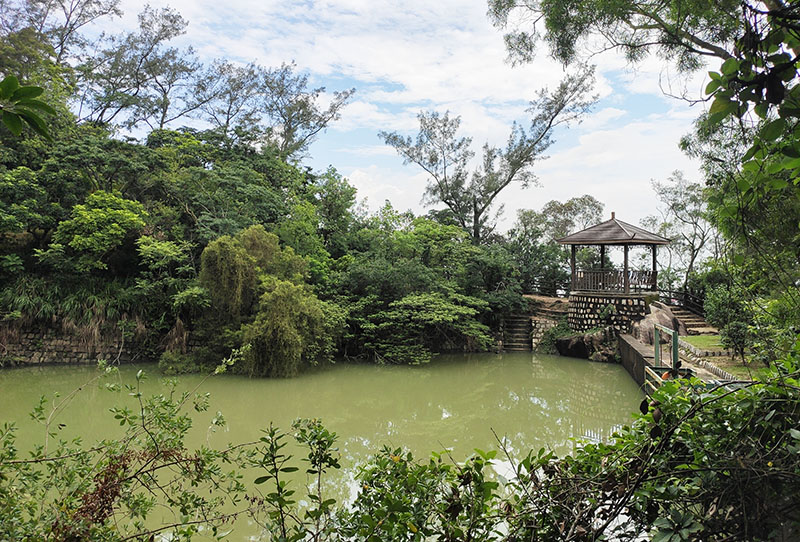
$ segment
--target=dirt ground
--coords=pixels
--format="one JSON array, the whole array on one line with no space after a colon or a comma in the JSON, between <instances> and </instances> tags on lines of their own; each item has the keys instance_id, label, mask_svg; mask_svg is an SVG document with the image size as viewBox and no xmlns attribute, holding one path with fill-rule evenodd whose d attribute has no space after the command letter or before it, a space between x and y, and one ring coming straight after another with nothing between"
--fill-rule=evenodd
<instances>
[{"instance_id":1,"label":"dirt ground","mask_svg":"<svg viewBox=\"0 0 800 542\"><path fill-rule=\"evenodd\" d=\"M566 312L568 309L568 298L551 297L531 294L527 294L523 296L538 308L561 312Z\"/></svg>"}]
</instances>

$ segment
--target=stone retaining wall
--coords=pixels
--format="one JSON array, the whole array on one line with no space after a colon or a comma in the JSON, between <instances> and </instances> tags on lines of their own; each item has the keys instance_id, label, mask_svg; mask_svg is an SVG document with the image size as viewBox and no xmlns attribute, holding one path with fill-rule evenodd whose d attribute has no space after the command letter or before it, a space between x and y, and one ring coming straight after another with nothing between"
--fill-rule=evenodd
<instances>
[{"instance_id":1,"label":"stone retaining wall","mask_svg":"<svg viewBox=\"0 0 800 542\"><path fill-rule=\"evenodd\" d=\"M579 331L585 331L593 328L610 326L621 333L629 333L633 323L645 317L647 310L647 303L646 296L640 294L582 293L570 293L569 302L568 324L572 330ZM614 308L609 310L609 305Z\"/></svg>"},{"instance_id":2,"label":"stone retaining wall","mask_svg":"<svg viewBox=\"0 0 800 542\"><path fill-rule=\"evenodd\" d=\"M532 328L531 337L532 347L534 350L538 346L547 330L555 327L558 323L556 320L549 318L538 316L531 316L531 323Z\"/></svg>"},{"instance_id":3,"label":"stone retaining wall","mask_svg":"<svg viewBox=\"0 0 800 542\"><path fill-rule=\"evenodd\" d=\"M140 358L135 344L130 342L124 343L121 338L105 338L96 344L81 339L81 338L63 334L51 329L36 329L24 331L4 333L0 343L0 366L54 364L96 363L100 359L121 363L129 363Z\"/></svg>"}]
</instances>

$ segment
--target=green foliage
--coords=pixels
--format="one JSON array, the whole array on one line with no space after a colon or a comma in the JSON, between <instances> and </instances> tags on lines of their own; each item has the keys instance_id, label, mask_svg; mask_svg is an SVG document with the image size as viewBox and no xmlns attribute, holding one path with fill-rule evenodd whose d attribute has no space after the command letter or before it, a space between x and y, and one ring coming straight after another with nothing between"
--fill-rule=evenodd
<instances>
[{"instance_id":1,"label":"green foliage","mask_svg":"<svg viewBox=\"0 0 800 542\"><path fill-rule=\"evenodd\" d=\"M535 350L539 353L554 355L559 353L556 348L556 340L560 338L569 336L575 333L568 325L566 318L563 318L558 321L556 325L545 330Z\"/></svg>"},{"instance_id":2,"label":"green foliage","mask_svg":"<svg viewBox=\"0 0 800 542\"><path fill-rule=\"evenodd\" d=\"M370 323L365 330L365 346L379 362L415 364L430 362L432 351L462 350L467 351L485 351L492 342L488 327L478 322L474 317L482 310L488 307L487 303L478 299L456 294L423 293L409 295L390 303L388 309L370 316Z\"/></svg>"},{"instance_id":3,"label":"green foliage","mask_svg":"<svg viewBox=\"0 0 800 542\"><path fill-rule=\"evenodd\" d=\"M76 205L72 210L71 217L59 223L53 237L53 241L48 249L35 252L40 261L56 268L72 267L80 273L96 269L107 269L109 258L113 252L145 226L146 211L140 203L132 200L125 199L117 195L99 190L88 196L85 204Z\"/></svg>"},{"instance_id":4,"label":"green foliage","mask_svg":"<svg viewBox=\"0 0 800 542\"><path fill-rule=\"evenodd\" d=\"M223 236L210 243L204 250L202 254L199 279L204 288L208 290L211 300L212 306L222 321L237 322L251 309L256 297L257 273L254 259L236 239L228 236Z\"/></svg>"},{"instance_id":5,"label":"green foliage","mask_svg":"<svg viewBox=\"0 0 800 542\"><path fill-rule=\"evenodd\" d=\"M160 356L158 362L158 367L160 372L165 375L176 375L190 373L195 373L201 371L204 367L198 364L196 357L189 354L182 353L179 351L174 351L166 350Z\"/></svg>"},{"instance_id":6,"label":"green foliage","mask_svg":"<svg viewBox=\"0 0 800 542\"><path fill-rule=\"evenodd\" d=\"M37 99L43 92L42 88L34 86L20 86L19 82L15 76L7 75L0 83L0 111L2 115L1 119L4 126L17 136L21 135L24 123L34 132L48 140L52 140L46 125L39 115L43 113L48 114L55 114L55 110L47 103Z\"/></svg>"},{"instance_id":7,"label":"green foliage","mask_svg":"<svg viewBox=\"0 0 800 542\"><path fill-rule=\"evenodd\" d=\"M251 346L242 366L238 369L251 376L285 377L297 375L304 361L314 364L331 359L335 337L339 330L335 328L343 324L343 319L326 318L326 304L320 301L304 286L281 280L267 279L266 291L259 300L254 322L243 327L243 341Z\"/></svg>"},{"instance_id":8,"label":"green foliage","mask_svg":"<svg viewBox=\"0 0 800 542\"><path fill-rule=\"evenodd\" d=\"M620 49L632 63L644 60L651 51L675 63L680 71L691 71L702 67L702 57L715 56L722 59L732 56L726 49L739 34L741 27L741 3L737 0L723 0L711 3L687 0L665 3L654 0L614 0L603 2L588 0L575 0L567 3L549 0L522 1L516 0L489 0L489 16L495 26L510 31L504 36L507 49L512 60L516 62L532 62L542 40L552 56L564 64L577 62L584 58L582 49L592 46L592 39L599 37L605 47ZM517 20L526 22L518 25Z\"/></svg>"},{"instance_id":9,"label":"green foliage","mask_svg":"<svg viewBox=\"0 0 800 542\"><path fill-rule=\"evenodd\" d=\"M38 183L35 173L26 167L21 167L3 173L0 177L0 230L6 232L21 232L50 226L48 219L47 196L46 190Z\"/></svg>"},{"instance_id":10,"label":"green foliage","mask_svg":"<svg viewBox=\"0 0 800 542\"><path fill-rule=\"evenodd\" d=\"M720 285L706 292L704 308L707 321L720 330L721 343L724 347L732 349L745 361L745 353L752 341L750 330L753 320L753 312L747 301L747 294L740 288L729 285Z\"/></svg>"},{"instance_id":11,"label":"green foliage","mask_svg":"<svg viewBox=\"0 0 800 542\"><path fill-rule=\"evenodd\" d=\"M517 219L508 234L508 247L520 272L522 285L525 292L555 296L569 289L569 253L565 247L556 243L555 240L600 222L603 208L603 204L590 195L585 195L562 202L554 200L547 202L540 211L524 209L518 211ZM590 251L593 258L596 251ZM581 264L587 267L592 266L595 262L589 265ZM583 256L581 251L579 258Z\"/></svg>"}]
</instances>

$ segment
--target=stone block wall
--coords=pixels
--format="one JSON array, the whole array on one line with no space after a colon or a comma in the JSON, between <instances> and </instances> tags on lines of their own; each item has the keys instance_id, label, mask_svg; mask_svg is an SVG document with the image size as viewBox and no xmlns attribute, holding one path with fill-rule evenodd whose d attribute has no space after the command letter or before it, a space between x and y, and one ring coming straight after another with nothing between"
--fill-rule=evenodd
<instances>
[{"instance_id":1,"label":"stone block wall","mask_svg":"<svg viewBox=\"0 0 800 542\"><path fill-rule=\"evenodd\" d=\"M60 333L52 329L32 329L16 332L5 332L0 339L0 366L51 364L64 364L95 363L101 359L122 363L128 363L138 358L136 345L129 342L123 344L121 338L107 338L96 344L89 343L81 338Z\"/></svg>"},{"instance_id":2,"label":"stone block wall","mask_svg":"<svg viewBox=\"0 0 800 542\"><path fill-rule=\"evenodd\" d=\"M554 319L538 316L533 316L531 319L532 330L531 334L532 344L532 348L536 349L543 337L545 332L549 329L556 326L559 323Z\"/></svg>"},{"instance_id":3,"label":"stone block wall","mask_svg":"<svg viewBox=\"0 0 800 542\"><path fill-rule=\"evenodd\" d=\"M621 333L629 333L634 322L644 318L647 312L647 303L646 296L639 294L585 293L571 293L569 299L568 323L571 329L581 332L594 328L610 326ZM612 311L608 309L609 305L613 307Z\"/></svg>"}]
</instances>

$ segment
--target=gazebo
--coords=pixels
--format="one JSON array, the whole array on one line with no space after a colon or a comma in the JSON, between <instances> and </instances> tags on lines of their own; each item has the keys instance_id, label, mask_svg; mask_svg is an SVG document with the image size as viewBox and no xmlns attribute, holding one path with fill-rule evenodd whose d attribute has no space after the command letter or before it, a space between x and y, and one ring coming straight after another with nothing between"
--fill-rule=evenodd
<instances>
[{"instance_id":1,"label":"gazebo","mask_svg":"<svg viewBox=\"0 0 800 542\"><path fill-rule=\"evenodd\" d=\"M617 219L612 211L611 219L578 232L556 240L560 244L571 246L571 292L615 292L626 294L633 292L657 291L657 246L670 244L669 239ZM577 246L599 246L601 267L605 259L606 246L624 246L624 262L622 270L610 269L576 269L576 250ZM629 250L631 246L650 246L652 254L652 270L631 270L629 264Z\"/></svg>"}]
</instances>

